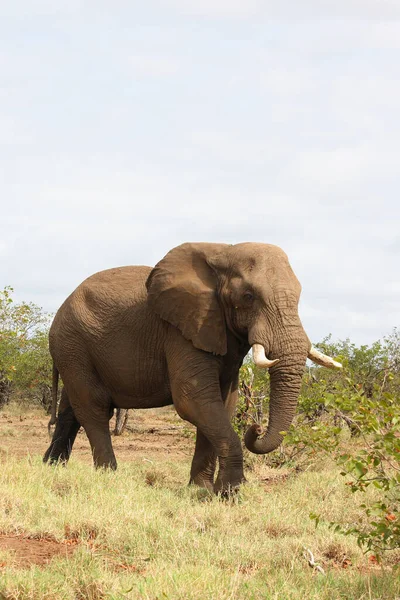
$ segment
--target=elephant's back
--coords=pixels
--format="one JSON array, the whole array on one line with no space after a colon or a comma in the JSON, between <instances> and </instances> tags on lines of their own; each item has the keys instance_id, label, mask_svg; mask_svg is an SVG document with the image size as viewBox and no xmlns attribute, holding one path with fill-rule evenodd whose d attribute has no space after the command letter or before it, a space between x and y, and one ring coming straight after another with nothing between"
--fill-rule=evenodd
<instances>
[{"instance_id":1,"label":"elephant's back","mask_svg":"<svg viewBox=\"0 0 400 600\"><path fill-rule=\"evenodd\" d=\"M148 277L152 269L146 266L124 266L101 271L89 277L80 284L73 294L75 302L84 302L87 306L103 304L106 305L118 305L120 309L125 305L127 306L136 305L139 300L145 298L147 294L145 285Z\"/></svg>"},{"instance_id":2,"label":"elephant's back","mask_svg":"<svg viewBox=\"0 0 400 600\"><path fill-rule=\"evenodd\" d=\"M124 266L98 272L84 280L65 301L58 311L53 322L50 332L50 339L63 330L86 332L97 336L103 334L108 330L122 327L125 321L127 325L137 318L144 317L143 313L147 311L147 299L146 280L152 268L144 266Z\"/></svg>"}]
</instances>

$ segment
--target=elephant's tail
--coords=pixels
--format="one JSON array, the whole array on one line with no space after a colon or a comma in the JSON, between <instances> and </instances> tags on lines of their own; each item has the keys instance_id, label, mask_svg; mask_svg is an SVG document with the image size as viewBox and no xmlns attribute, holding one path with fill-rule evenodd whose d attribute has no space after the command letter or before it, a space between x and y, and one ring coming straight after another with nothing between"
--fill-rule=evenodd
<instances>
[{"instance_id":1,"label":"elephant's tail","mask_svg":"<svg viewBox=\"0 0 400 600\"><path fill-rule=\"evenodd\" d=\"M51 433L51 427L56 424L57 418L56 419L57 411L58 385L59 377L59 372L53 361L52 378L52 397L51 416L50 420L48 424L48 428L49 436Z\"/></svg>"}]
</instances>

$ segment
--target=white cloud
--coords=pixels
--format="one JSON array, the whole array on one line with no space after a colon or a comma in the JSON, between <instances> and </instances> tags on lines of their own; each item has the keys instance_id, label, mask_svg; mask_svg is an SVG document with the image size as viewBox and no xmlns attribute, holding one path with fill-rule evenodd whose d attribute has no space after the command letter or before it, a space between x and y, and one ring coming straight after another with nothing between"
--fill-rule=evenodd
<instances>
[{"instance_id":1,"label":"white cloud","mask_svg":"<svg viewBox=\"0 0 400 600\"><path fill-rule=\"evenodd\" d=\"M16 146L30 144L32 143L32 135L12 116L6 114L0 115L0 120L1 144L5 145Z\"/></svg>"},{"instance_id":2,"label":"white cloud","mask_svg":"<svg viewBox=\"0 0 400 600\"><path fill-rule=\"evenodd\" d=\"M149 55L140 55L128 56L128 62L134 71L139 75L154 77L163 77L177 74L180 68L178 60L163 56Z\"/></svg>"},{"instance_id":3,"label":"white cloud","mask_svg":"<svg viewBox=\"0 0 400 600\"><path fill-rule=\"evenodd\" d=\"M272 160L276 158L276 150L268 145L267 141L263 141L251 139L245 139L240 135L235 135L231 132L215 131L217 130L209 131L193 131L190 137L192 143L200 152L207 153L211 159L215 159L222 162L246 164L255 166L264 165Z\"/></svg>"},{"instance_id":4,"label":"white cloud","mask_svg":"<svg viewBox=\"0 0 400 600\"><path fill-rule=\"evenodd\" d=\"M183 15L213 19L276 19L288 21L295 20L344 19L371 20L382 21L400 18L400 8L397 0L303 0L299 2L295 0L248 0L244 2L240 0L149 0L145 8L140 0L115 0L111 11L107 0L59 0L56 4L50 0L37 0L33 3L24 1L17 3L11 0L3 0L1 8L4 17L26 18L32 16L77 16L81 18L88 18L92 21L107 15L109 21L114 18L120 19L137 18L143 13L155 16L167 17Z\"/></svg>"},{"instance_id":5,"label":"white cloud","mask_svg":"<svg viewBox=\"0 0 400 600\"><path fill-rule=\"evenodd\" d=\"M0 21L0 60L3 80L0 95L0 193L2 208L0 285L14 285L18 298L35 301L52 311L83 278L95 271L120 264L154 264L173 246L188 240L237 242L247 240L274 243L284 247L303 286L301 315L313 342L328 333L358 342L374 341L399 324L399 174L398 170L400 141L398 72L400 41L397 2L269 2L169 1L145 4L116 1L111 10L105 2L43 2L7 3Z\"/></svg>"},{"instance_id":6,"label":"white cloud","mask_svg":"<svg viewBox=\"0 0 400 600\"><path fill-rule=\"evenodd\" d=\"M313 19L334 17L339 18L383 19L400 18L400 8L397 0L303 0L299 2L295 0L281 0L277 2L273 0L248 0L244 2L240 0L162 0L161 4L168 7L172 6L185 13L209 17L221 17L230 18L257 17L291 19Z\"/></svg>"},{"instance_id":7,"label":"white cloud","mask_svg":"<svg viewBox=\"0 0 400 600\"><path fill-rule=\"evenodd\" d=\"M364 182L378 173L381 178L395 172L396 166L400 164L400 150L388 148L377 148L370 144L364 144L357 146L351 146L328 150L317 150L309 152L301 152L296 158L289 173L297 180L301 179L312 185L317 184L325 189L335 187L343 188L350 184L354 186ZM367 197L363 202L375 204L376 200ZM342 203L339 197L338 204Z\"/></svg>"}]
</instances>

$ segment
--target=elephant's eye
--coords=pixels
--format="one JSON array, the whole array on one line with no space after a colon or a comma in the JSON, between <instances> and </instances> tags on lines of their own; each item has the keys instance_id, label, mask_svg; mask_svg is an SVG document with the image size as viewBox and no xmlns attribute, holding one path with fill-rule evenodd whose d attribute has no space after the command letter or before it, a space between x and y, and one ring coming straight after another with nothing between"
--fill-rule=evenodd
<instances>
[{"instance_id":1,"label":"elephant's eye","mask_svg":"<svg viewBox=\"0 0 400 600\"><path fill-rule=\"evenodd\" d=\"M254 299L254 295L250 292L245 292L243 295L243 299L248 303L249 303Z\"/></svg>"}]
</instances>

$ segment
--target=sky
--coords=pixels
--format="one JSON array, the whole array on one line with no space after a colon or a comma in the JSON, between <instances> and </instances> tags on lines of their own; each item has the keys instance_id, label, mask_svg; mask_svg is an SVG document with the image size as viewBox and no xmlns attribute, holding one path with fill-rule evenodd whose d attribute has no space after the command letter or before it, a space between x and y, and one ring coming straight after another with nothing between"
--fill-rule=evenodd
<instances>
[{"instance_id":1,"label":"sky","mask_svg":"<svg viewBox=\"0 0 400 600\"><path fill-rule=\"evenodd\" d=\"M400 325L400 4L399 0L219 0L95 0L2 0L0 9L0 287L13 286L16 301L32 301L52 313L84 278L100 270L127 264L154 265L170 249L186 241L242 242L253 241L277 244L286 251L303 288L299 311L308 336L316 343L331 332L333 340L350 338L355 344L370 344Z\"/></svg>"}]
</instances>

